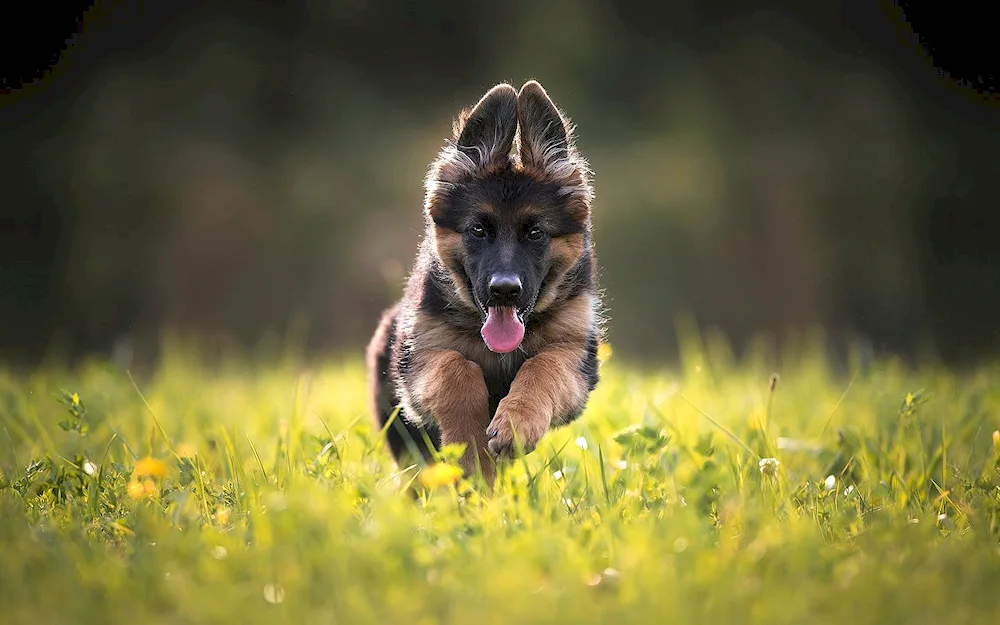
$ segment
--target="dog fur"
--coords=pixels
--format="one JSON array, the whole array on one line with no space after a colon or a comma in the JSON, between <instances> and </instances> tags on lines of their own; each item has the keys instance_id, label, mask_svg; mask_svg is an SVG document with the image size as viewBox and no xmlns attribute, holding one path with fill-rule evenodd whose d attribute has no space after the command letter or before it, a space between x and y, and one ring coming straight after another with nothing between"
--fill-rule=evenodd
<instances>
[{"instance_id":1,"label":"dog fur","mask_svg":"<svg viewBox=\"0 0 1000 625\"><path fill-rule=\"evenodd\" d=\"M518 91L505 82L490 89L474 107L462 111L454 125L454 135L432 163L425 181L425 231L401 300L384 313L366 349L374 425L383 429L399 408L385 436L397 465L430 460L442 444L466 444L460 463L467 476L480 473L490 487L495 480L496 463L533 450L547 431L578 419L599 379L597 353L602 334L595 250L592 239L591 210L594 195L589 167L574 145L573 127L537 81L528 81ZM506 339L520 321L524 337L513 350L497 354L487 343L488 331Z\"/></svg>"}]
</instances>

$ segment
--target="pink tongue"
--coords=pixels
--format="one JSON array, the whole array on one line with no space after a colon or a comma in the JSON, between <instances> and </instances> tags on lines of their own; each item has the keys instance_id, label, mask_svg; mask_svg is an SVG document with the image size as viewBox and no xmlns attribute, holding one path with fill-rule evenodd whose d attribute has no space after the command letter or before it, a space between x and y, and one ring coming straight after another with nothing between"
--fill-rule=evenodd
<instances>
[{"instance_id":1,"label":"pink tongue","mask_svg":"<svg viewBox=\"0 0 1000 625\"><path fill-rule=\"evenodd\" d=\"M487 319L481 330L481 335L487 346L491 351L501 353L511 352L519 346L524 336L525 328L518 318L514 307L489 307Z\"/></svg>"}]
</instances>

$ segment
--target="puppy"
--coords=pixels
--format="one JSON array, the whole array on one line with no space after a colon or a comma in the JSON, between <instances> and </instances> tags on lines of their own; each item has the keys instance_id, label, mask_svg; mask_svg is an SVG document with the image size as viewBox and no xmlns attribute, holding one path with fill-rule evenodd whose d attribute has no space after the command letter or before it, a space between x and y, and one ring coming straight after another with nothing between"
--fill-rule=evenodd
<instances>
[{"instance_id":1,"label":"puppy","mask_svg":"<svg viewBox=\"0 0 1000 625\"><path fill-rule=\"evenodd\" d=\"M518 91L508 84L497 84L473 108L462 111L454 126L454 135L432 163L425 181L425 231L401 300L384 312L366 351L374 424L386 429L387 443L398 465L427 460L444 444L466 444L460 463L467 476L478 474L492 487L497 462L532 451L547 431L578 419L599 379L597 352L602 333L591 220L593 191L588 164L574 146L572 126L537 81L529 81Z\"/></svg>"}]
</instances>

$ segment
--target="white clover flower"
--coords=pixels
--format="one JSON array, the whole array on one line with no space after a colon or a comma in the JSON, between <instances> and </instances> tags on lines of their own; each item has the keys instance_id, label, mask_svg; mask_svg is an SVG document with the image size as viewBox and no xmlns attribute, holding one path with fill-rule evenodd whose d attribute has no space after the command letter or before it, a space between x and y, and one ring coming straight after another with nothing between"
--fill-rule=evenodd
<instances>
[{"instance_id":1,"label":"white clover flower","mask_svg":"<svg viewBox=\"0 0 1000 625\"><path fill-rule=\"evenodd\" d=\"M772 476L776 475L781 462L776 458L762 458L759 462L759 469L763 475Z\"/></svg>"},{"instance_id":2,"label":"white clover flower","mask_svg":"<svg viewBox=\"0 0 1000 625\"><path fill-rule=\"evenodd\" d=\"M836 476L832 475L827 476L825 480L824 487L825 485L825 490L830 491L834 490L836 487Z\"/></svg>"},{"instance_id":3,"label":"white clover flower","mask_svg":"<svg viewBox=\"0 0 1000 625\"><path fill-rule=\"evenodd\" d=\"M575 439L575 444L583 450L587 450L589 446L587 441L585 437L581 436Z\"/></svg>"}]
</instances>

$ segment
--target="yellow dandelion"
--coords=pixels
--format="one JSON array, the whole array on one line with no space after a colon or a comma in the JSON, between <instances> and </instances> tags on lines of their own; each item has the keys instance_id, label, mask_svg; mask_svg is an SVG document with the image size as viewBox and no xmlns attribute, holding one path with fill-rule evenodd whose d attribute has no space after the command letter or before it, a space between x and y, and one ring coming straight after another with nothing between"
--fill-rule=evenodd
<instances>
[{"instance_id":1,"label":"yellow dandelion","mask_svg":"<svg viewBox=\"0 0 1000 625\"><path fill-rule=\"evenodd\" d=\"M225 525L229 522L231 515L231 511L228 507L222 506L218 506L215 513L216 521L221 525Z\"/></svg>"},{"instance_id":2,"label":"yellow dandelion","mask_svg":"<svg viewBox=\"0 0 1000 625\"><path fill-rule=\"evenodd\" d=\"M75 405L79 405L80 403L80 399L78 393L74 392L71 396L71 400L74 406Z\"/></svg>"},{"instance_id":3,"label":"yellow dandelion","mask_svg":"<svg viewBox=\"0 0 1000 625\"><path fill-rule=\"evenodd\" d=\"M462 476L462 469L456 466L444 463L437 463L424 469L420 474L420 480L423 485L428 488L453 484Z\"/></svg>"},{"instance_id":4,"label":"yellow dandelion","mask_svg":"<svg viewBox=\"0 0 1000 625\"><path fill-rule=\"evenodd\" d=\"M135 462L134 475L140 476L163 477L167 471L167 465L162 461L151 457L147 457Z\"/></svg>"},{"instance_id":5,"label":"yellow dandelion","mask_svg":"<svg viewBox=\"0 0 1000 625\"><path fill-rule=\"evenodd\" d=\"M157 486L155 482L149 479L145 479L142 484L143 490L145 495L149 496L153 496L157 490Z\"/></svg>"},{"instance_id":6,"label":"yellow dandelion","mask_svg":"<svg viewBox=\"0 0 1000 625\"><path fill-rule=\"evenodd\" d=\"M143 485L139 482L134 479L128 483L127 488L127 492L129 497L136 500L141 499L145 496L145 491Z\"/></svg>"}]
</instances>

